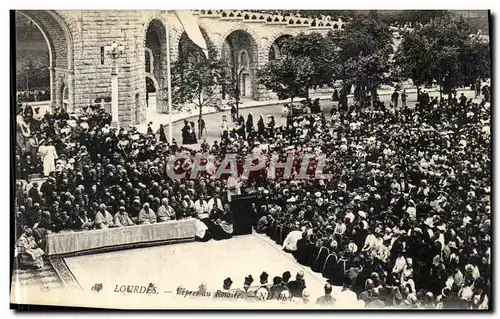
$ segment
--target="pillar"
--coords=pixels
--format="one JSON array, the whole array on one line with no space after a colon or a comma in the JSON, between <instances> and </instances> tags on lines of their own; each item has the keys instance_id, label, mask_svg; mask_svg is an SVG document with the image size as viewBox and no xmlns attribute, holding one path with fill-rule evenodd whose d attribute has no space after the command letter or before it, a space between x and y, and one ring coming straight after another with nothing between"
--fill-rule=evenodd
<instances>
[{"instance_id":1,"label":"pillar","mask_svg":"<svg viewBox=\"0 0 500 319\"><path fill-rule=\"evenodd\" d=\"M116 62L115 61L112 69L111 80L111 92L112 90L111 99L111 110L112 120L111 125L114 127L118 127L119 125L118 113L119 109L118 92L118 78L117 69L115 64Z\"/></svg>"}]
</instances>

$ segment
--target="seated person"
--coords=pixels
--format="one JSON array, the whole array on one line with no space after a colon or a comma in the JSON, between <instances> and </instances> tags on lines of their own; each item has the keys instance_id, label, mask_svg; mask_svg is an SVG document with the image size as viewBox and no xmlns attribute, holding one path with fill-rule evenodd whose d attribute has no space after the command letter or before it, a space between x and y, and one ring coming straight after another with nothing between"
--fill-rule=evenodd
<instances>
[{"instance_id":1,"label":"seated person","mask_svg":"<svg viewBox=\"0 0 500 319\"><path fill-rule=\"evenodd\" d=\"M95 216L94 226L98 229L104 229L114 227L113 218L113 217L106 209L106 208L105 204L99 204L99 209Z\"/></svg>"},{"instance_id":2,"label":"seated person","mask_svg":"<svg viewBox=\"0 0 500 319\"><path fill-rule=\"evenodd\" d=\"M91 228L93 224L88 217L87 214L86 210L81 210L80 212L73 214L71 221L71 228L74 230L84 230L89 229Z\"/></svg>"},{"instance_id":3,"label":"seated person","mask_svg":"<svg viewBox=\"0 0 500 319\"><path fill-rule=\"evenodd\" d=\"M270 214L262 216L257 222L256 229L257 234L258 233L264 234L266 233L270 223L273 219L271 215Z\"/></svg>"},{"instance_id":4,"label":"seated person","mask_svg":"<svg viewBox=\"0 0 500 319\"><path fill-rule=\"evenodd\" d=\"M26 227L23 234L19 238L16 243L15 252L15 256L19 258L19 262L21 267L26 266L30 267L41 268L45 265L42 256L44 255L44 251L39 247L35 238L34 238L32 229Z\"/></svg>"},{"instance_id":5,"label":"seated person","mask_svg":"<svg viewBox=\"0 0 500 319\"><path fill-rule=\"evenodd\" d=\"M175 213L174 209L170 206L167 198L163 198L162 201L162 205L158 208L157 213L158 222L163 222L171 220L175 220Z\"/></svg>"},{"instance_id":6,"label":"seated person","mask_svg":"<svg viewBox=\"0 0 500 319\"><path fill-rule=\"evenodd\" d=\"M195 219L195 240L205 242L210 240L211 239L210 232L207 230L209 229L206 224L201 221L197 218L197 214L194 208L190 208L186 210L186 213L184 217L186 219Z\"/></svg>"},{"instance_id":7,"label":"seated person","mask_svg":"<svg viewBox=\"0 0 500 319\"><path fill-rule=\"evenodd\" d=\"M115 214L114 219L114 225L117 227L122 227L131 226L135 225L129 217L124 206L120 206L118 212Z\"/></svg>"},{"instance_id":8,"label":"seated person","mask_svg":"<svg viewBox=\"0 0 500 319\"><path fill-rule=\"evenodd\" d=\"M138 224L151 224L156 223L157 219L155 214L152 209L150 209L149 203L144 203L143 208L139 213L137 221Z\"/></svg>"},{"instance_id":9,"label":"seated person","mask_svg":"<svg viewBox=\"0 0 500 319\"><path fill-rule=\"evenodd\" d=\"M282 247L284 251L292 253L293 252L297 251L297 242L301 239L303 238L303 232L299 230L294 230L289 233L285 239Z\"/></svg>"},{"instance_id":10,"label":"seated person","mask_svg":"<svg viewBox=\"0 0 500 319\"><path fill-rule=\"evenodd\" d=\"M209 218L213 221L209 225L209 230L212 238L216 240L227 239L231 237L233 232L233 217L230 208L229 204L225 204L223 212L218 211L218 214L212 214Z\"/></svg>"}]
</instances>

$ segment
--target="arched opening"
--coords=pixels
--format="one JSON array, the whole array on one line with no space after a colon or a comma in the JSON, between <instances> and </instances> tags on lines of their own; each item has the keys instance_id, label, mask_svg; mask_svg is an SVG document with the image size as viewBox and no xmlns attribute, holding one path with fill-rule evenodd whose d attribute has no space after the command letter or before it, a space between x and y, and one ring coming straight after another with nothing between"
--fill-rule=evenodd
<instances>
[{"instance_id":1,"label":"arched opening","mask_svg":"<svg viewBox=\"0 0 500 319\"><path fill-rule=\"evenodd\" d=\"M43 113L55 108L64 108L70 111L74 111L73 83L73 45L71 32L65 22L57 13L47 10L20 10L15 13L16 27L16 85L18 102L29 102ZM57 82L61 80L66 84L64 88L59 87Z\"/></svg>"},{"instance_id":2,"label":"arched opening","mask_svg":"<svg viewBox=\"0 0 500 319\"><path fill-rule=\"evenodd\" d=\"M149 24L146 32L145 55L145 64L146 78L145 93L148 110L151 106L155 106L155 111L159 113L163 113L167 111L165 101L164 101L162 89L166 87L166 34L166 29L163 23L157 19L153 19ZM150 91L154 86L154 92ZM135 120L139 123L139 118Z\"/></svg>"},{"instance_id":3,"label":"arched opening","mask_svg":"<svg viewBox=\"0 0 500 319\"><path fill-rule=\"evenodd\" d=\"M51 85L50 77L51 61L50 57L51 52L49 43L39 26L32 20L26 16L16 12L15 16L16 30L16 81L17 101L22 103L27 102L51 101L51 93L50 89Z\"/></svg>"},{"instance_id":4,"label":"arched opening","mask_svg":"<svg viewBox=\"0 0 500 319\"><path fill-rule=\"evenodd\" d=\"M239 89L240 97L245 98L257 99L256 69L258 54L256 41L249 33L243 30L235 30L226 37L222 46L221 58L228 64L231 69L231 73L233 81Z\"/></svg>"},{"instance_id":5,"label":"arched opening","mask_svg":"<svg viewBox=\"0 0 500 319\"><path fill-rule=\"evenodd\" d=\"M287 39L291 38L293 36L289 35L282 35L274 40L270 47L268 55L268 60L271 61L277 59L281 56L282 52L282 48Z\"/></svg>"}]
</instances>

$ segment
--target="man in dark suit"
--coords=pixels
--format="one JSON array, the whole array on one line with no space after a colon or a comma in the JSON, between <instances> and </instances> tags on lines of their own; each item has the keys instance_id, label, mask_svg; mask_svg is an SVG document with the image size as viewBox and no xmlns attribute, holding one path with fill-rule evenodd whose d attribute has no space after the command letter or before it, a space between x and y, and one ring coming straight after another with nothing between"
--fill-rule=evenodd
<instances>
[{"instance_id":1,"label":"man in dark suit","mask_svg":"<svg viewBox=\"0 0 500 319\"><path fill-rule=\"evenodd\" d=\"M291 296L301 298L302 296L303 291L306 287L304 277L304 273L303 271L299 271L296 275L296 280L288 282L287 287L291 292Z\"/></svg>"},{"instance_id":2,"label":"man in dark suit","mask_svg":"<svg viewBox=\"0 0 500 319\"><path fill-rule=\"evenodd\" d=\"M329 284L325 284L324 288L325 294L325 295L320 297L316 300L316 304L321 305L333 305L335 302L336 301L331 294L332 292L332 286Z\"/></svg>"},{"instance_id":3,"label":"man in dark suit","mask_svg":"<svg viewBox=\"0 0 500 319\"><path fill-rule=\"evenodd\" d=\"M275 276L273 279L273 284L270 289L271 293L271 295L270 299L278 299L282 291L286 289L282 284L282 278L278 276Z\"/></svg>"}]
</instances>

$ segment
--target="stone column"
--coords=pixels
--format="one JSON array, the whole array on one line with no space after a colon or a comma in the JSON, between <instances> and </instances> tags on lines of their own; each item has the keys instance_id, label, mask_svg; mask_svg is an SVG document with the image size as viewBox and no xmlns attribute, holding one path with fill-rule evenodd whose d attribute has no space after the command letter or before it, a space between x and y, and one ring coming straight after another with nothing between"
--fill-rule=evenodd
<instances>
[{"instance_id":1,"label":"stone column","mask_svg":"<svg viewBox=\"0 0 500 319\"><path fill-rule=\"evenodd\" d=\"M50 79L50 106L52 110L53 111L54 111L56 104L56 97L57 87L57 83L54 83L55 79L56 79L54 66L53 68L52 65L49 69Z\"/></svg>"},{"instance_id":2,"label":"stone column","mask_svg":"<svg viewBox=\"0 0 500 319\"><path fill-rule=\"evenodd\" d=\"M258 51L257 68L260 69L264 67L268 61L268 53L266 49L265 41L267 40L263 39L261 43L258 44ZM269 100L269 96L268 91L264 85L258 83L258 79L256 78L255 80L257 92L256 92L255 96L257 100L262 101ZM257 73L256 71L255 74Z\"/></svg>"},{"instance_id":3,"label":"stone column","mask_svg":"<svg viewBox=\"0 0 500 319\"><path fill-rule=\"evenodd\" d=\"M119 126L119 106L118 81L118 77L116 63L114 59L113 62L111 77L111 112L112 120L111 124L114 128Z\"/></svg>"},{"instance_id":4,"label":"stone column","mask_svg":"<svg viewBox=\"0 0 500 319\"><path fill-rule=\"evenodd\" d=\"M71 69L67 76L68 97L68 110L70 110L72 112L76 112L74 100L74 82L73 84L74 71L72 70ZM64 94L63 92L63 96L64 98Z\"/></svg>"}]
</instances>

